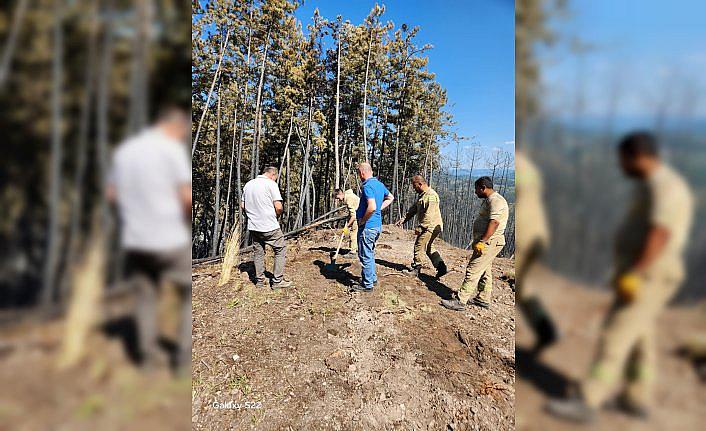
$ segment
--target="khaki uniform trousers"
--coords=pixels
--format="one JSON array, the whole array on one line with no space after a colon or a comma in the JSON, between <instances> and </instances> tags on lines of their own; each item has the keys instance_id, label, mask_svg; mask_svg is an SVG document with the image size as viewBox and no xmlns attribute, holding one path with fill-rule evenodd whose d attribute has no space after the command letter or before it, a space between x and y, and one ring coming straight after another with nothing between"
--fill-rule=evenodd
<instances>
[{"instance_id":1,"label":"khaki uniform trousers","mask_svg":"<svg viewBox=\"0 0 706 431\"><path fill-rule=\"evenodd\" d=\"M492 293L492 286L493 282L492 271L492 263L497 256L502 250L505 244L503 237L490 240L482 254L480 254L474 250L470 258L466 268L465 278L459 291L458 295L460 303L466 303L470 298L475 296L485 302L490 302Z\"/></svg>"},{"instance_id":2,"label":"khaki uniform trousers","mask_svg":"<svg viewBox=\"0 0 706 431\"><path fill-rule=\"evenodd\" d=\"M443 261L443 260L440 254L435 248L433 244L435 240L442 232L442 227L438 225L431 229L420 226L416 228L415 233L417 234L414 245L414 256L412 266L413 268L421 267L425 254L430 259L434 267L437 268Z\"/></svg>"},{"instance_id":3,"label":"khaki uniform trousers","mask_svg":"<svg viewBox=\"0 0 706 431\"><path fill-rule=\"evenodd\" d=\"M656 329L657 319L677 291L680 281L674 277L651 275L644 278L638 297L630 304L616 302L611 309L604 324L596 356L593 362L589 376L582 383L582 392L587 404L592 407L598 408L606 401L624 380L626 384L624 394L627 401L643 407L650 407L655 378L656 362Z\"/></svg>"},{"instance_id":4,"label":"khaki uniform trousers","mask_svg":"<svg viewBox=\"0 0 706 431\"><path fill-rule=\"evenodd\" d=\"M349 236L350 244L350 249L351 253L356 254L357 254L358 246L357 244L358 240L357 235L358 237L358 225L357 221L355 221L349 230L350 230Z\"/></svg>"}]
</instances>

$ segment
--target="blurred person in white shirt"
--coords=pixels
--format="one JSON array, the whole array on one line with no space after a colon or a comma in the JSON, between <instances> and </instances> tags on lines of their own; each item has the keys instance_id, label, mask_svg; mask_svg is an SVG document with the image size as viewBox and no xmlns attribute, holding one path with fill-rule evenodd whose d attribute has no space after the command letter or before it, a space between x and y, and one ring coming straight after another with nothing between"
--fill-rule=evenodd
<instances>
[{"instance_id":1,"label":"blurred person in white shirt","mask_svg":"<svg viewBox=\"0 0 706 431\"><path fill-rule=\"evenodd\" d=\"M141 362L147 368L154 367L160 355L158 340L157 309L159 288L162 283L169 282L176 286L181 299L180 324L176 365L181 369L188 367L191 359L191 248L190 219L192 199L191 166L185 144L190 132L188 114L179 108L171 106L162 110L155 125L121 143L115 151L108 183L108 198L117 205L120 222L120 243L125 256L125 274L128 280L137 290L137 324Z\"/></svg>"}]
</instances>

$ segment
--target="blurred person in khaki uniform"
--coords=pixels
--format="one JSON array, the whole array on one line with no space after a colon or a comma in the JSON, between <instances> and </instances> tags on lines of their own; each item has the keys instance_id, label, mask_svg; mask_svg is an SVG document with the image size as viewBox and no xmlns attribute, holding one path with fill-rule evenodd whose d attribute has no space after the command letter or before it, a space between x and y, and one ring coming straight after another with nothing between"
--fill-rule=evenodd
<instances>
[{"instance_id":1,"label":"blurred person in khaki uniform","mask_svg":"<svg viewBox=\"0 0 706 431\"><path fill-rule=\"evenodd\" d=\"M437 271L436 277L440 278L448 272L447 267L440 253L434 248L433 241L443 232L443 222L440 210L440 200L437 192L430 187L421 175L415 175L412 179L412 185L415 191L419 195L418 199L407 212L405 217L396 222L396 226L401 226L416 215L419 224L415 229L416 238L414 245L414 255L411 270L404 270L404 274L418 276L421 270L423 257L425 253L431 261L433 266Z\"/></svg>"},{"instance_id":2,"label":"blurred person in khaki uniform","mask_svg":"<svg viewBox=\"0 0 706 431\"><path fill-rule=\"evenodd\" d=\"M350 253L346 257L357 256L357 238L358 228L356 216L356 211L360 202L360 198L350 189L345 190L345 192L340 189L335 189L335 198L336 200L345 204L349 213L349 218L343 229L343 235L348 235L350 242Z\"/></svg>"},{"instance_id":3,"label":"blurred person in khaki uniform","mask_svg":"<svg viewBox=\"0 0 706 431\"><path fill-rule=\"evenodd\" d=\"M475 192L477 197L483 199L479 212L473 224L473 241L472 246L473 252L467 265L465 277L456 299L442 300L441 304L446 308L457 311L463 311L467 302L473 299L473 304L485 308L489 308L492 294L492 263L505 245L505 239L504 235L509 213L509 207L505 198L493 189L493 183L491 178L486 175L475 180Z\"/></svg>"},{"instance_id":4,"label":"blurred person in khaki uniform","mask_svg":"<svg viewBox=\"0 0 706 431\"><path fill-rule=\"evenodd\" d=\"M517 151L515 157L517 208L516 214L515 249L516 304L527 320L535 335L536 342L532 352L536 354L557 340L558 332L555 323L543 305L533 284L528 281L527 275L546 251L549 245L550 237L549 229L543 203L543 182L541 173L530 159L522 151Z\"/></svg>"},{"instance_id":5,"label":"blurred person in khaki uniform","mask_svg":"<svg viewBox=\"0 0 706 431\"><path fill-rule=\"evenodd\" d=\"M646 418L652 405L652 395L656 371L656 331L657 318L675 294L685 275L683 255L692 221L693 203L691 191L683 178L659 158L655 136L645 132L638 132L626 136L620 143L618 149L621 167L626 176L637 180L637 189L624 223L617 234L615 242L615 300L602 329L598 350L588 376L580 382L580 393L572 399L551 401L547 406L549 411L557 416L580 422L588 422L594 419L598 410L618 389L623 389L616 401L625 412L637 417Z\"/></svg>"},{"instance_id":6,"label":"blurred person in khaki uniform","mask_svg":"<svg viewBox=\"0 0 706 431\"><path fill-rule=\"evenodd\" d=\"M702 333L698 334L695 334L688 338L680 347L678 353L683 357L691 362L694 367L697 374L702 382L706 382L706 334Z\"/></svg>"}]
</instances>

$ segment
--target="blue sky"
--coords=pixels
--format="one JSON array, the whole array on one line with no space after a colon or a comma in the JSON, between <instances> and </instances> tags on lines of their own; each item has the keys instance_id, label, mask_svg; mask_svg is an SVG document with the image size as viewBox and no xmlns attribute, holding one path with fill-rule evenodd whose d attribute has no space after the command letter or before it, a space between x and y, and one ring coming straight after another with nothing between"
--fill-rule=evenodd
<instances>
[{"instance_id":1,"label":"blue sky","mask_svg":"<svg viewBox=\"0 0 706 431\"><path fill-rule=\"evenodd\" d=\"M460 136L475 137L474 142L489 149L497 147L512 151L514 142L514 2L510 0L446 0L442 2L435 2L416 0L377 1L386 6L383 21L392 21L397 29L403 23L421 28L417 36L418 46L429 43L435 46L429 53L429 70L437 74L437 80L448 90L449 108L457 124L456 129ZM375 4L374 0L308 0L295 14L305 25L309 23L314 11L317 7L324 18L333 19L338 15L354 24L360 24ZM444 150L444 154L455 154L455 148L449 146ZM470 140L461 145L470 145Z\"/></svg>"},{"instance_id":2,"label":"blue sky","mask_svg":"<svg viewBox=\"0 0 706 431\"><path fill-rule=\"evenodd\" d=\"M652 125L659 109L664 111L668 121L706 120L706 26L703 21L706 14L706 2L694 0L667 2L656 0L574 0L569 3L569 16L556 18L554 24L564 42L551 49L542 51L545 67L544 73L545 100L551 102L553 113L558 116L574 115L579 87L583 89L584 108L581 116L594 119L606 116L613 99L616 116L628 127L648 127ZM569 52L566 41L573 37L590 46L590 50L581 56Z\"/></svg>"}]
</instances>

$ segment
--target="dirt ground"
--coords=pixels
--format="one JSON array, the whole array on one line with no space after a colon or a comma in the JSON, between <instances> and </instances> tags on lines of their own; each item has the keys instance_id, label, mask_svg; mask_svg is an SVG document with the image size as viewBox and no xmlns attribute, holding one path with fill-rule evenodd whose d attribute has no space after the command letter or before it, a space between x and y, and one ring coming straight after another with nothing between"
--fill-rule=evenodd
<instances>
[{"instance_id":1,"label":"dirt ground","mask_svg":"<svg viewBox=\"0 0 706 431\"><path fill-rule=\"evenodd\" d=\"M190 402L189 395L190 379L186 378L174 378L167 366L149 373L140 372L130 356L130 349L126 349L124 334L130 331L129 319L119 318L110 322L90 339L90 350L86 359L71 369L60 371L57 367L57 358L64 332L63 320L40 324L28 324L0 331L0 426L0 431L159 430L189 430L190 419L188 414Z\"/></svg>"},{"instance_id":2,"label":"dirt ground","mask_svg":"<svg viewBox=\"0 0 706 431\"><path fill-rule=\"evenodd\" d=\"M342 271L330 273L325 267L335 243L335 230L320 231L288 243L287 277L295 283L294 288L278 291L256 289L248 278L252 263L241 264L241 283L216 287L219 265L197 266L193 274L193 427L198 430L506 430L514 428L514 295L508 284L498 278L512 269L512 260L502 259L495 265L495 291L491 310L475 308L462 313L446 310L439 305L440 300L460 285L468 252L439 243L439 248L452 271L437 283L429 263L420 280L402 275L399 270L411 261L413 233L391 226L385 226L376 251L380 286L370 293L348 294L347 287L359 276L360 266L356 258L340 259Z\"/></svg>"},{"instance_id":3,"label":"dirt ground","mask_svg":"<svg viewBox=\"0 0 706 431\"><path fill-rule=\"evenodd\" d=\"M517 392L517 429L523 431L538 430L590 429L613 430L689 430L704 429L703 421L706 416L706 384L700 382L693 366L674 353L687 338L697 334L706 334L706 304L671 306L664 314L658 324L658 346L659 350L656 401L656 407L652 412L648 422L631 418L615 410L604 410L595 424L579 427L556 420L543 412L547 398L560 396L566 392L574 380L583 376L587 371L594 351L599 329L611 300L611 295L607 290L591 289L580 286L554 274L544 268L540 268L532 274L533 282L537 283L539 294L556 321L563 335L561 342L545 351L538 361L531 360L526 353L532 342L532 335L523 320L518 317L517 334L517 350L518 376L516 388Z\"/></svg>"}]
</instances>

